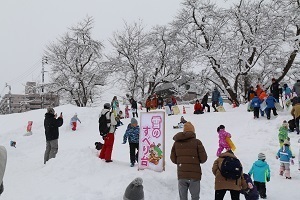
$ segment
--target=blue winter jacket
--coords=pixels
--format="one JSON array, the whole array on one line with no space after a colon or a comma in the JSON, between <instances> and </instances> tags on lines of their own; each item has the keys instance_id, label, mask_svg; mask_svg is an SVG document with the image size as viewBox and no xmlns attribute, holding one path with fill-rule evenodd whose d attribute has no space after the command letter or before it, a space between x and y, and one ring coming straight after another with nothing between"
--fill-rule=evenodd
<instances>
[{"instance_id":1,"label":"blue winter jacket","mask_svg":"<svg viewBox=\"0 0 300 200\"><path fill-rule=\"evenodd\" d=\"M253 177L254 181L265 183L268 180L270 180L270 169L268 164L267 163L267 162L261 160L257 160L257 161L253 163L252 167L249 172L250 177L253 173Z\"/></svg>"},{"instance_id":2,"label":"blue winter jacket","mask_svg":"<svg viewBox=\"0 0 300 200\"><path fill-rule=\"evenodd\" d=\"M267 108L274 108L275 106L276 99L272 96L268 96L266 100Z\"/></svg>"},{"instance_id":3,"label":"blue winter jacket","mask_svg":"<svg viewBox=\"0 0 300 200\"><path fill-rule=\"evenodd\" d=\"M214 102L219 102L220 93L216 87L212 93L212 98L210 99Z\"/></svg>"},{"instance_id":4,"label":"blue winter jacket","mask_svg":"<svg viewBox=\"0 0 300 200\"><path fill-rule=\"evenodd\" d=\"M254 108L260 108L261 101L260 100L256 95L251 101L251 106Z\"/></svg>"},{"instance_id":5,"label":"blue winter jacket","mask_svg":"<svg viewBox=\"0 0 300 200\"><path fill-rule=\"evenodd\" d=\"M280 162L283 163L290 163L290 159L292 158L292 153L289 148L289 147L284 145L284 146L281 147L278 152L277 155L280 159Z\"/></svg>"},{"instance_id":6,"label":"blue winter jacket","mask_svg":"<svg viewBox=\"0 0 300 200\"><path fill-rule=\"evenodd\" d=\"M125 133L123 137L123 143L126 143L128 137L128 142L131 143L139 143L139 134L140 130L139 126L134 127L129 124Z\"/></svg>"}]
</instances>

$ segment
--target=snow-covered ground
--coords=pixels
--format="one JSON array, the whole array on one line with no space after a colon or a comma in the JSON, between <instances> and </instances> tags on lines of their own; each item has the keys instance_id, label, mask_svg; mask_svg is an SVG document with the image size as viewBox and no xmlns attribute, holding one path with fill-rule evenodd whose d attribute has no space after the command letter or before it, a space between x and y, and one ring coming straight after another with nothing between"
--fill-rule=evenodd
<instances>
[{"instance_id":1,"label":"snow-covered ground","mask_svg":"<svg viewBox=\"0 0 300 200\"><path fill-rule=\"evenodd\" d=\"M65 105L55 108L56 113L63 112L64 120L64 125L60 128L59 151L56 158L51 160L44 166L43 159L45 147L45 139L43 123L45 110L38 110L25 113L0 116L0 145L4 145L8 152L8 159L6 172L4 178L5 190L0 200L121 200L127 186L135 177L142 177L144 181L145 200L174 200L179 199L177 187L177 175L176 166L169 159L171 148L173 144L172 137L179 131L171 127L178 123L181 115L171 116L166 116L166 164L165 171L160 173L148 170L137 171L137 166L129 168L129 149L128 144L121 144L126 125L130 122L130 118L123 120L124 125L117 129L114 148L112 158L114 163L106 163L98 158L98 153L94 146L95 141L101 141L98 131L98 115L103 107L81 108L70 105ZM265 118L253 119L253 113L246 112L246 106L242 105L237 109L225 104L226 113L206 113L202 115L192 115L193 105L186 105L187 109L186 119L194 124L197 137L204 143L208 156L208 161L202 165L201 199L208 200L214 198L214 176L211 171L218 144L218 137L216 129L220 124L226 125L226 130L232 134L232 139L235 143L237 148L235 153L244 166L244 171L247 172L257 158L257 154L261 152L265 153L271 169L271 180L267 185L267 191L268 199L275 200L289 199L294 200L299 199L300 172L297 164L291 167L292 180L287 180L279 175L279 162L275 157L279 147L277 136L279 127L284 119L288 121L291 117L288 111L279 112L277 117L272 116L271 121ZM74 132L70 131L69 122L75 111L82 122L78 126L78 130ZM297 157L299 148L297 144L298 136L294 133L289 133L291 140L292 149ZM33 120L33 136L24 136L28 120ZM17 141L16 148L10 147L10 140ZM228 193L225 199L230 199Z\"/></svg>"}]
</instances>

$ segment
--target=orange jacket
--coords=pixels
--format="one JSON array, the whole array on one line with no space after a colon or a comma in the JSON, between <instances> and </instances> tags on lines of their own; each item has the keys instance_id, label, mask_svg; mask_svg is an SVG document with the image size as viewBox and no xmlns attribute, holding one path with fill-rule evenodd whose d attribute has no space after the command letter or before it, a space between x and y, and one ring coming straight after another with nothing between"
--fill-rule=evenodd
<instances>
[{"instance_id":1,"label":"orange jacket","mask_svg":"<svg viewBox=\"0 0 300 200\"><path fill-rule=\"evenodd\" d=\"M258 87L257 87L256 91L255 91L258 97L260 96L260 95L263 91L263 90L260 86Z\"/></svg>"},{"instance_id":2,"label":"orange jacket","mask_svg":"<svg viewBox=\"0 0 300 200\"><path fill-rule=\"evenodd\" d=\"M259 96L259 99L262 101L267 98L267 95L265 91L262 91Z\"/></svg>"},{"instance_id":3,"label":"orange jacket","mask_svg":"<svg viewBox=\"0 0 300 200\"><path fill-rule=\"evenodd\" d=\"M150 108L151 106L151 100L148 100L147 98L146 103L146 108Z\"/></svg>"}]
</instances>

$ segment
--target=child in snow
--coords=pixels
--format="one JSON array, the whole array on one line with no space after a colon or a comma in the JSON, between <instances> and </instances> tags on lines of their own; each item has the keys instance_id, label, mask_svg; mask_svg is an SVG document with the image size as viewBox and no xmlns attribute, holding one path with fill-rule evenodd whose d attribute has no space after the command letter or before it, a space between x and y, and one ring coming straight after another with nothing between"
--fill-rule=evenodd
<instances>
[{"instance_id":1,"label":"child in snow","mask_svg":"<svg viewBox=\"0 0 300 200\"><path fill-rule=\"evenodd\" d=\"M219 135L219 149L218 147L217 154L215 155L219 156L222 152L224 148L228 151L229 149L230 151L230 148L227 142L226 143L226 139L227 137L231 138L231 134L225 131L225 127L224 125L220 125L217 129L217 131Z\"/></svg>"},{"instance_id":2,"label":"child in snow","mask_svg":"<svg viewBox=\"0 0 300 200\"><path fill-rule=\"evenodd\" d=\"M179 128L183 128L184 125L187 121L183 118L185 117L181 116L180 121L177 126L173 126L174 129Z\"/></svg>"},{"instance_id":3,"label":"child in snow","mask_svg":"<svg viewBox=\"0 0 300 200\"><path fill-rule=\"evenodd\" d=\"M220 95L218 101L219 101L219 105L222 106L223 106L223 99Z\"/></svg>"},{"instance_id":4,"label":"child in snow","mask_svg":"<svg viewBox=\"0 0 300 200\"><path fill-rule=\"evenodd\" d=\"M251 101L251 107L253 108L254 118L255 120L255 118L259 118L259 113L261 101L260 100L256 94L255 92L254 95L254 96L252 100Z\"/></svg>"},{"instance_id":5,"label":"child in snow","mask_svg":"<svg viewBox=\"0 0 300 200\"><path fill-rule=\"evenodd\" d=\"M288 131L289 125L287 121L285 120L284 120L282 125L279 129L278 140L279 138L280 147L282 147L285 140L289 140L288 137Z\"/></svg>"},{"instance_id":6,"label":"child in snow","mask_svg":"<svg viewBox=\"0 0 300 200\"><path fill-rule=\"evenodd\" d=\"M287 84L284 84L283 87L283 91L285 95L285 99L290 99L292 94L292 90L289 88Z\"/></svg>"},{"instance_id":7,"label":"child in snow","mask_svg":"<svg viewBox=\"0 0 300 200\"><path fill-rule=\"evenodd\" d=\"M246 200L257 200L259 199L259 195L257 189L257 188L253 183L251 177L247 174L244 173L243 176L244 180L246 181L247 185L248 186L246 190L242 190L241 193L244 194Z\"/></svg>"},{"instance_id":8,"label":"child in snow","mask_svg":"<svg viewBox=\"0 0 300 200\"><path fill-rule=\"evenodd\" d=\"M118 115L120 119L124 119L124 116L122 111L120 110Z\"/></svg>"},{"instance_id":9,"label":"child in snow","mask_svg":"<svg viewBox=\"0 0 300 200\"><path fill-rule=\"evenodd\" d=\"M118 114L116 118L115 116L116 123L117 121L116 127L123 125L123 122L119 119L121 119L119 115Z\"/></svg>"},{"instance_id":10,"label":"child in snow","mask_svg":"<svg viewBox=\"0 0 300 200\"><path fill-rule=\"evenodd\" d=\"M269 95L265 101L266 101L267 108L265 110L267 117L268 120L270 120L270 116L271 110L273 111L273 115L276 116L278 115L276 111L275 104L277 102L275 98L274 98L272 93L269 93Z\"/></svg>"},{"instance_id":11,"label":"child in snow","mask_svg":"<svg viewBox=\"0 0 300 200\"><path fill-rule=\"evenodd\" d=\"M261 153L259 153L258 156L258 160L253 163L252 167L249 172L250 177L253 173L254 185L256 186L260 196L262 199L266 199L267 195L266 194L266 182L269 182L270 180L270 170L269 166L265 160L266 158L265 154Z\"/></svg>"},{"instance_id":12,"label":"child in snow","mask_svg":"<svg viewBox=\"0 0 300 200\"><path fill-rule=\"evenodd\" d=\"M79 121L81 123L80 119L77 117L77 113L76 112L72 118L71 117L70 124L71 126L73 131L75 131L77 127L77 121Z\"/></svg>"},{"instance_id":13,"label":"child in snow","mask_svg":"<svg viewBox=\"0 0 300 200\"><path fill-rule=\"evenodd\" d=\"M140 131L137 120L134 117L133 119L132 117L131 122L128 126L126 131L123 137L123 143L121 144L125 144L127 142L127 138L128 139L130 151L130 167L133 167L136 161L137 163L138 159L139 141L139 135ZM136 151L137 149L137 153Z\"/></svg>"},{"instance_id":14,"label":"child in snow","mask_svg":"<svg viewBox=\"0 0 300 200\"><path fill-rule=\"evenodd\" d=\"M125 118L129 118L129 110L130 110L128 106L129 105L126 105L125 110Z\"/></svg>"},{"instance_id":15,"label":"child in snow","mask_svg":"<svg viewBox=\"0 0 300 200\"><path fill-rule=\"evenodd\" d=\"M292 157L292 153L289 148L290 144L291 143L287 140L285 140L282 147L279 150L277 154L276 159L280 158L280 174L282 177L285 171L285 175L286 179L291 179L290 172L290 162Z\"/></svg>"}]
</instances>

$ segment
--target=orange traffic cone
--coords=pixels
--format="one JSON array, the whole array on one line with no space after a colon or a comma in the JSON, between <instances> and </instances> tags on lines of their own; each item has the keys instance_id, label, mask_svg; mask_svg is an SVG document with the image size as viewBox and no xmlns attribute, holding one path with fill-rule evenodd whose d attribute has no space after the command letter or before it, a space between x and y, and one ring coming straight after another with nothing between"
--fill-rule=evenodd
<instances>
[{"instance_id":1,"label":"orange traffic cone","mask_svg":"<svg viewBox=\"0 0 300 200\"><path fill-rule=\"evenodd\" d=\"M232 106L233 104L233 108L237 107L236 102L234 100Z\"/></svg>"},{"instance_id":2,"label":"orange traffic cone","mask_svg":"<svg viewBox=\"0 0 300 200\"><path fill-rule=\"evenodd\" d=\"M186 114L186 111L184 105L183 108L183 114Z\"/></svg>"}]
</instances>

